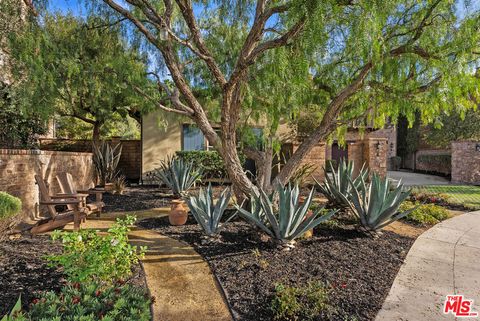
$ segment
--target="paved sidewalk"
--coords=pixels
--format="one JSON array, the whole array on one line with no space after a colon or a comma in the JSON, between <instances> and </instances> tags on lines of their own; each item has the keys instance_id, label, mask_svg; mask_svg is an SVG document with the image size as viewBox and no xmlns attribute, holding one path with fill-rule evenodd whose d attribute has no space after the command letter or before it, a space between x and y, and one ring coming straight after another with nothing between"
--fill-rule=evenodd
<instances>
[{"instance_id":1,"label":"paved sidewalk","mask_svg":"<svg viewBox=\"0 0 480 321\"><path fill-rule=\"evenodd\" d=\"M447 185L451 182L446 178L439 176L411 172L399 171L387 171L387 177L395 182L401 180L404 185L407 186L432 185Z\"/></svg>"},{"instance_id":2,"label":"paved sidewalk","mask_svg":"<svg viewBox=\"0 0 480 321\"><path fill-rule=\"evenodd\" d=\"M383 306L375 321L421 321L455 320L454 315L443 315L443 305L446 295L457 294L463 294L465 298L474 300L474 311L480 312L480 211L464 214L441 222L424 233L416 240L398 274ZM470 318L461 318L465 320L475 320Z\"/></svg>"}]
</instances>

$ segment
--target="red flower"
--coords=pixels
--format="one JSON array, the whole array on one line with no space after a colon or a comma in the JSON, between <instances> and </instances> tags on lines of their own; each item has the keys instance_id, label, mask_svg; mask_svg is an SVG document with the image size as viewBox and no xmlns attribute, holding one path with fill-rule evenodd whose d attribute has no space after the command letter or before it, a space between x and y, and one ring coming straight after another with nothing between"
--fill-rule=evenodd
<instances>
[{"instance_id":1,"label":"red flower","mask_svg":"<svg viewBox=\"0 0 480 321\"><path fill-rule=\"evenodd\" d=\"M344 288L348 287L347 286L347 284L346 283L342 283L341 287Z\"/></svg>"},{"instance_id":2,"label":"red flower","mask_svg":"<svg viewBox=\"0 0 480 321\"><path fill-rule=\"evenodd\" d=\"M115 288L115 290L114 290L116 294L118 294L122 291L121 290L120 288Z\"/></svg>"},{"instance_id":3,"label":"red flower","mask_svg":"<svg viewBox=\"0 0 480 321\"><path fill-rule=\"evenodd\" d=\"M39 301L40 300L36 298L32 300L32 304L34 304L34 305L38 303Z\"/></svg>"},{"instance_id":4,"label":"red flower","mask_svg":"<svg viewBox=\"0 0 480 321\"><path fill-rule=\"evenodd\" d=\"M103 293L99 290L98 290L95 292L95 296L98 297Z\"/></svg>"},{"instance_id":5,"label":"red flower","mask_svg":"<svg viewBox=\"0 0 480 321\"><path fill-rule=\"evenodd\" d=\"M76 282L72 284L72 287L76 289L80 289L80 283L78 282Z\"/></svg>"},{"instance_id":6,"label":"red flower","mask_svg":"<svg viewBox=\"0 0 480 321\"><path fill-rule=\"evenodd\" d=\"M76 304L80 303L81 299L81 298L77 296L72 299L72 304Z\"/></svg>"}]
</instances>

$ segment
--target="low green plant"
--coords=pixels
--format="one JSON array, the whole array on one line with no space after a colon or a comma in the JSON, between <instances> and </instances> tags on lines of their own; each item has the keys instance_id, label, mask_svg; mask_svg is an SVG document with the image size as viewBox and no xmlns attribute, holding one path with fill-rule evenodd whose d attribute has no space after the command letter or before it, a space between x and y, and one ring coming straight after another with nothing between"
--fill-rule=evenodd
<instances>
[{"instance_id":1,"label":"low green plant","mask_svg":"<svg viewBox=\"0 0 480 321\"><path fill-rule=\"evenodd\" d=\"M316 181L318 190L326 197L332 206L342 208L347 208L349 205L349 198L351 197L352 187L351 180L357 188L361 183L362 180L366 180L368 176L368 171L362 167L358 176L354 177L354 165L353 161L347 162L343 159L335 170L331 162L327 164L330 166L329 171L324 168L325 180L321 183L315 180ZM329 172L332 174L330 178Z\"/></svg>"},{"instance_id":2,"label":"low green plant","mask_svg":"<svg viewBox=\"0 0 480 321\"><path fill-rule=\"evenodd\" d=\"M278 241L285 243L289 243L307 231L314 228L319 224L329 219L337 211L331 210L326 213L320 208L307 217L307 214L313 198L313 189L305 200L303 204L300 204L300 194L299 187L289 185L284 188L280 186L276 189L275 194L267 195L265 191L259 188L258 196L255 191L252 191L251 196L254 206L251 211L244 210L242 206L236 205L236 208L240 216L257 226L271 237ZM273 200L278 195L278 208Z\"/></svg>"},{"instance_id":3,"label":"low green plant","mask_svg":"<svg viewBox=\"0 0 480 321\"><path fill-rule=\"evenodd\" d=\"M76 321L91 321L104 320L112 321L116 320L133 321L147 321L151 320L150 306L151 300L147 292L143 289L126 284L114 284L107 286L100 285L92 282L82 283L78 283L70 284L63 287L60 294L51 291L42 293L30 306L29 311L25 313L27 320Z\"/></svg>"},{"instance_id":4,"label":"low green plant","mask_svg":"<svg viewBox=\"0 0 480 321\"><path fill-rule=\"evenodd\" d=\"M186 201L192 214L195 218L197 222L203 229L208 236L217 234L220 225L220 221L230 200L231 194L230 189L225 189L220 195L216 203L215 202L211 185L210 183L205 191L202 187L197 196L192 196Z\"/></svg>"},{"instance_id":5,"label":"low green plant","mask_svg":"<svg viewBox=\"0 0 480 321\"><path fill-rule=\"evenodd\" d=\"M359 185L350 180L352 188L351 198L348 200L351 210L358 217L361 227L368 232L375 232L389 224L408 215L413 209L402 211L398 211L402 202L409 197L410 191L404 191L401 181L395 186L391 186L389 180L374 173L370 184L367 184L362 177Z\"/></svg>"},{"instance_id":6,"label":"low green plant","mask_svg":"<svg viewBox=\"0 0 480 321\"><path fill-rule=\"evenodd\" d=\"M21 201L20 199L9 194L5 192L0 192L0 220L9 218L15 215L20 212L22 205Z\"/></svg>"},{"instance_id":7,"label":"low green plant","mask_svg":"<svg viewBox=\"0 0 480 321\"><path fill-rule=\"evenodd\" d=\"M274 314L274 320L314 320L319 318L323 314L328 314L333 311L328 302L329 298L329 290L322 282L309 282L306 286L298 287L286 286L280 283L275 285L275 292L271 304L271 309Z\"/></svg>"},{"instance_id":8,"label":"low green plant","mask_svg":"<svg viewBox=\"0 0 480 321\"><path fill-rule=\"evenodd\" d=\"M154 175L171 189L174 196L179 198L185 195L188 190L198 181L199 181L202 175L202 170L199 168L195 168L192 162L187 162L180 158L176 157L169 157L160 163L160 167L156 169Z\"/></svg>"},{"instance_id":9,"label":"low green plant","mask_svg":"<svg viewBox=\"0 0 480 321\"><path fill-rule=\"evenodd\" d=\"M139 259L143 257L145 250L143 247L138 248L129 244L127 235L130 230L129 225L132 225L136 219L134 216L127 216L126 218L117 220L105 235L100 235L97 230L88 229L84 229L75 232L59 231L55 231L52 235L53 240L62 239L63 251L61 254L49 256L48 259L52 265L60 265L63 269L69 280L73 282L96 281L111 282L116 280L125 279L131 275L133 265L138 263Z\"/></svg>"},{"instance_id":10,"label":"low green plant","mask_svg":"<svg viewBox=\"0 0 480 321\"><path fill-rule=\"evenodd\" d=\"M176 154L177 157L187 163L192 163L194 168L202 168L202 178L207 180L210 179L223 179L227 177L227 172L223 162L223 159L217 151L177 151ZM245 161L241 158L242 163ZM240 153L240 158L243 154Z\"/></svg>"},{"instance_id":11,"label":"low green plant","mask_svg":"<svg viewBox=\"0 0 480 321\"><path fill-rule=\"evenodd\" d=\"M22 302L21 297L20 295L16 303L12 309L10 313L2 317L1 321L26 321L28 320L21 310Z\"/></svg>"},{"instance_id":12,"label":"low green plant","mask_svg":"<svg viewBox=\"0 0 480 321\"><path fill-rule=\"evenodd\" d=\"M434 204L423 204L415 203L408 201L404 201L400 207L400 211L405 211L413 209L404 219L415 224L422 224L433 225L438 223L443 220L447 219L449 217L448 212L444 207L438 206Z\"/></svg>"},{"instance_id":13,"label":"low green plant","mask_svg":"<svg viewBox=\"0 0 480 321\"><path fill-rule=\"evenodd\" d=\"M122 151L122 146L120 143L112 147L112 145L105 141L103 141L98 144L93 144L93 161L98 179L99 179L101 187L107 183L112 183L119 173L117 169L120 159Z\"/></svg>"}]
</instances>

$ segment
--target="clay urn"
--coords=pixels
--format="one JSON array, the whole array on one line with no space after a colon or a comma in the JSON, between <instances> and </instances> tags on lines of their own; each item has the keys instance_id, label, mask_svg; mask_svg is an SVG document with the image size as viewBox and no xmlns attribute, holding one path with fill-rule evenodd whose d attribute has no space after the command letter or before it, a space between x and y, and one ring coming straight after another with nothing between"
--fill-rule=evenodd
<instances>
[{"instance_id":1,"label":"clay urn","mask_svg":"<svg viewBox=\"0 0 480 321\"><path fill-rule=\"evenodd\" d=\"M180 225L184 225L186 223L188 216L188 212L185 206L185 202L180 199L176 199L171 201L171 209L169 213L169 220L170 224L176 226Z\"/></svg>"}]
</instances>

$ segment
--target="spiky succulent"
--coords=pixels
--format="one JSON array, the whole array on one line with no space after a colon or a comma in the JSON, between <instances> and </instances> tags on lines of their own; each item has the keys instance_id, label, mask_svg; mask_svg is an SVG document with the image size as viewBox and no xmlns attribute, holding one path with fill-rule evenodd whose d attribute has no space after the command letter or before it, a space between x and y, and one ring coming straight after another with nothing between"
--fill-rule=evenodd
<instances>
[{"instance_id":1,"label":"spiky succulent","mask_svg":"<svg viewBox=\"0 0 480 321\"><path fill-rule=\"evenodd\" d=\"M192 214L208 236L218 233L221 219L230 201L231 193L230 189L225 189L220 195L216 203L215 204L213 192L210 183L206 190L200 189L198 196L192 196L186 201Z\"/></svg>"},{"instance_id":2,"label":"spiky succulent","mask_svg":"<svg viewBox=\"0 0 480 321\"><path fill-rule=\"evenodd\" d=\"M371 184L367 184L362 177L358 187L351 179L352 192L349 201L349 206L354 214L357 216L362 227L369 232L375 232L389 224L408 215L414 208L403 212L399 212L399 208L403 201L409 197L410 190L404 192L403 185L399 181L396 186L391 186L389 180L374 173L371 180Z\"/></svg>"},{"instance_id":3,"label":"spiky succulent","mask_svg":"<svg viewBox=\"0 0 480 321\"><path fill-rule=\"evenodd\" d=\"M331 205L342 208L346 208L349 207L349 200L352 189L351 180L354 186L359 187L360 183L368 177L368 171L363 166L358 175L354 179L354 165L353 161L347 162L343 159L339 164L336 170L330 161L328 164L330 170L324 169L325 177L325 181L321 183L316 181L318 190L326 197ZM331 172L332 176L331 178L328 172Z\"/></svg>"},{"instance_id":4,"label":"spiky succulent","mask_svg":"<svg viewBox=\"0 0 480 321\"><path fill-rule=\"evenodd\" d=\"M300 236L307 231L315 227L319 224L329 219L336 211L332 210L324 214L323 208L319 208L309 216L307 215L313 196L313 189L302 205L300 202L300 192L298 186L291 187L289 184L286 188L278 187L275 192L278 196L278 206L275 206L273 200L277 195L269 195L263 190L259 188L258 193L253 190L251 196L255 203L259 206L252 211L247 211L240 206L236 205L239 215L257 226L270 236L278 241L287 242L291 241Z\"/></svg>"},{"instance_id":5,"label":"spiky succulent","mask_svg":"<svg viewBox=\"0 0 480 321\"><path fill-rule=\"evenodd\" d=\"M93 144L93 162L95 167L96 173L100 182L100 185L104 185L106 183L111 183L117 177L119 173L117 169L120 159L122 151L122 145L120 144L113 146L107 142L103 141L97 144Z\"/></svg>"},{"instance_id":6,"label":"spiky succulent","mask_svg":"<svg viewBox=\"0 0 480 321\"><path fill-rule=\"evenodd\" d=\"M155 170L154 175L171 189L175 197L179 197L184 196L187 191L201 178L202 173L200 169L194 168L193 163L185 161L176 157L169 157L160 163L160 167Z\"/></svg>"}]
</instances>

